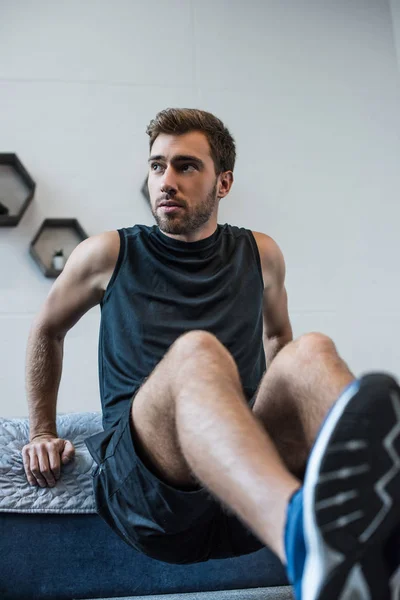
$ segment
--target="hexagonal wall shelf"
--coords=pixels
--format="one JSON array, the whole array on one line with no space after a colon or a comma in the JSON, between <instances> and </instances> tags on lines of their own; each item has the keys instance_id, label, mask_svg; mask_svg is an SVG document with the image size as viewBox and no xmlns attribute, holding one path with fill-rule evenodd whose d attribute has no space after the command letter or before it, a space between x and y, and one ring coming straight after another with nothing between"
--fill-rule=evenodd
<instances>
[{"instance_id":1,"label":"hexagonal wall shelf","mask_svg":"<svg viewBox=\"0 0 400 600\"><path fill-rule=\"evenodd\" d=\"M36 185L34 181L18 158L16 154L12 153L0 153L0 226L17 226L29 205L34 195Z\"/></svg>"},{"instance_id":2,"label":"hexagonal wall shelf","mask_svg":"<svg viewBox=\"0 0 400 600\"><path fill-rule=\"evenodd\" d=\"M40 228L30 244L30 253L33 258L40 268L45 276L49 278L56 278L61 272L66 261L75 247L88 236L76 219L72 218L50 218L44 220Z\"/></svg>"}]
</instances>

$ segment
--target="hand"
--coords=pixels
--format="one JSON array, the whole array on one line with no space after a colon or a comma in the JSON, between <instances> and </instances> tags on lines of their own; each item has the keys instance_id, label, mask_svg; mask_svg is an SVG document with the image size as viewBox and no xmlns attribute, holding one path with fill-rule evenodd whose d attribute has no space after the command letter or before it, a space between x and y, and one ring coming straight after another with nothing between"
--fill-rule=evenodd
<instances>
[{"instance_id":1,"label":"hand","mask_svg":"<svg viewBox=\"0 0 400 600\"><path fill-rule=\"evenodd\" d=\"M29 484L33 486L39 485L41 487L54 487L57 481L60 477L61 463L66 464L72 460L75 454L75 449L73 445L70 441L46 434L36 437L29 443L23 447L22 452L23 462L25 471Z\"/></svg>"}]
</instances>

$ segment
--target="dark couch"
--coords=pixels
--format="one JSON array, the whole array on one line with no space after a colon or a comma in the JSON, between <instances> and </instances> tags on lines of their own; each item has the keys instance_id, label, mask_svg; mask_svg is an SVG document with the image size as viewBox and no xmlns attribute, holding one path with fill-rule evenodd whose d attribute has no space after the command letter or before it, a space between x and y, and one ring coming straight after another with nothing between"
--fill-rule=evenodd
<instances>
[{"instance_id":1,"label":"dark couch","mask_svg":"<svg viewBox=\"0 0 400 600\"><path fill-rule=\"evenodd\" d=\"M190 565L173 565L160 562L138 553L126 544L96 515L76 515L0 513L0 600L55 600L104 598L196 592L195 597L203 597L199 592L253 588L269 588L286 585L285 573L280 563L267 548L252 554L232 559L216 560ZM289 590L280 590L280 595L268 596L266 590L259 590L260 597L291 598Z\"/></svg>"},{"instance_id":2,"label":"dark couch","mask_svg":"<svg viewBox=\"0 0 400 600\"><path fill-rule=\"evenodd\" d=\"M204 562L191 565L173 565L154 560L135 551L113 532L95 512L92 484L93 461L83 440L101 430L101 415L97 413L70 413L57 416L57 429L60 436L73 442L76 450L75 461L62 467L62 476L54 488L34 488L28 484L24 471L21 452L29 437L29 424L26 418L0 419L0 600L56 600L134 597L169 594L168 600L174 600L182 594L193 592L196 598L209 599L207 592L218 592L222 590L240 590L240 600L286 599L291 597L287 589L278 588L287 584L284 570L278 559L267 548L242 557ZM221 600L227 596L221 592Z\"/></svg>"}]
</instances>

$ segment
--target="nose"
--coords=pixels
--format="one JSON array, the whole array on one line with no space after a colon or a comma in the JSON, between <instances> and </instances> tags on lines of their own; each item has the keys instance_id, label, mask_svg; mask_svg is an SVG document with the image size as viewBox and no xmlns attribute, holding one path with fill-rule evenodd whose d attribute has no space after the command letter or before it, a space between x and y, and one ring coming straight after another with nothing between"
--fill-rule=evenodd
<instances>
[{"instance_id":1,"label":"nose","mask_svg":"<svg viewBox=\"0 0 400 600\"><path fill-rule=\"evenodd\" d=\"M173 195L177 193L177 186L176 175L173 170L169 165L165 170L162 177L160 182L161 190L166 193Z\"/></svg>"}]
</instances>

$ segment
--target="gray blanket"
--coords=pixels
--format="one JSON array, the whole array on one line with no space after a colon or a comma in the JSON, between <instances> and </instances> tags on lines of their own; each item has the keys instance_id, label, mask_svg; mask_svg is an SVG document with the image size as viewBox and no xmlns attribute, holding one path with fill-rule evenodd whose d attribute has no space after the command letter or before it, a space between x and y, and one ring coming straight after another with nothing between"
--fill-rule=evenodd
<instances>
[{"instance_id":1,"label":"gray blanket","mask_svg":"<svg viewBox=\"0 0 400 600\"><path fill-rule=\"evenodd\" d=\"M92 470L94 466L93 460L84 443L84 439L102 431L101 413L97 412L61 414L57 416L57 428L58 434L61 438L70 440L75 445L75 459L70 463L61 467L61 476L54 488L33 486L28 483L24 470L21 451L23 447L29 440L29 426L27 418L16 418L12 419L0 418L0 512L41 513L96 513L92 487Z\"/></svg>"}]
</instances>

